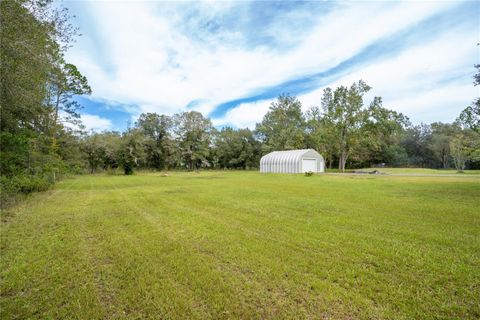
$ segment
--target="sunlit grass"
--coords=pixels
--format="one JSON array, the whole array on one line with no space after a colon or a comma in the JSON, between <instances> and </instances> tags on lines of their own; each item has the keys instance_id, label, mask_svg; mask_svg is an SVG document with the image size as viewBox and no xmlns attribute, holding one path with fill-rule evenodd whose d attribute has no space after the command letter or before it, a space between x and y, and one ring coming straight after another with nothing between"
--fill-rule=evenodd
<instances>
[{"instance_id":1,"label":"sunlit grass","mask_svg":"<svg viewBox=\"0 0 480 320\"><path fill-rule=\"evenodd\" d=\"M362 168L360 169L347 169L344 173L353 173L357 171L370 172L376 170L382 173L389 174L421 175L430 174L435 175L455 174L468 175L480 175L480 170L465 170L461 172L455 169L441 169L419 168ZM327 168L326 171L328 173L337 173L341 172L338 169L334 168L331 169Z\"/></svg>"},{"instance_id":2,"label":"sunlit grass","mask_svg":"<svg viewBox=\"0 0 480 320\"><path fill-rule=\"evenodd\" d=\"M362 170L378 170L378 171L390 174L480 174L480 170L465 170L460 173L454 169L440 169L418 168L368 168L366 169L359 169Z\"/></svg>"},{"instance_id":3,"label":"sunlit grass","mask_svg":"<svg viewBox=\"0 0 480 320\"><path fill-rule=\"evenodd\" d=\"M355 319L475 319L480 317L480 179L476 177L426 177L303 175L262 175L256 172L202 172L198 173L140 174L133 176L86 176L60 182L55 190L34 196L10 213L5 213L1 231L1 319L50 318L80 319L119 318L137 319L302 318Z\"/></svg>"}]
</instances>

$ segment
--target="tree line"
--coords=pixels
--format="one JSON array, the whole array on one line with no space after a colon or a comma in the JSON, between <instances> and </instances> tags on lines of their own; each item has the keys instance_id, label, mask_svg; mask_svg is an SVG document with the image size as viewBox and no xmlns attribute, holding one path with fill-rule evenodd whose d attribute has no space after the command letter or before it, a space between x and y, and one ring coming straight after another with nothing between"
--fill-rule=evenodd
<instances>
[{"instance_id":1,"label":"tree line","mask_svg":"<svg viewBox=\"0 0 480 320\"><path fill-rule=\"evenodd\" d=\"M78 31L70 22L71 17L67 10L48 0L11 0L0 2L0 165L1 200L3 204L9 195L47 189L60 175L69 172L82 172L85 162L79 150L80 139L78 133L66 126L66 122L79 124L79 105L73 96L92 93L87 80L74 65L65 60L65 52L73 43Z\"/></svg>"},{"instance_id":2,"label":"tree line","mask_svg":"<svg viewBox=\"0 0 480 320\"><path fill-rule=\"evenodd\" d=\"M480 167L480 135L474 123L462 122L461 118L452 123L439 123L412 125L407 117L400 113L383 107L381 98L376 97L368 104L364 104L364 94L371 89L365 82L360 81L348 87L342 86L335 89L328 88L324 90L320 105L302 112L302 104L297 98L289 95L281 95L271 104L268 112L254 130L225 127L219 130L212 126L210 119L195 111L183 112L171 116L148 113L141 114L135 125L122 133L116 132L93 133L81 140L81 148L87 157L90 172L123 168L126 174L132 173L134 168L161 170L168 169L178 169L197 170L201 168L228 169L250 169L259 167L259 158L270 151L309 148L317 150L325 157L327 167L343 171L347 168L367 167L377 165L440 168L455 168L461 170Z\"/></svg>"},{"instance_id":3,"label":"tree line","mask_svg":"<svg viewBox=\"0 0 480 320\"><path fill-rule=\"evenodd\" d=\"M328 168L337 168L341 171L350 168L378 165L466 169L480 168L480 97L471 103L453 123L439 123L412 125L405 115L384 107L380 96L367 103L363 97L371 88L362 80L351 85L325 89L318 104L303 112L302 104L296 97L285 94L278 97L260 123L253 130L227 127L215 128L209 118L196 111L182 112L172 116L153 113L142 114L134 124L123 132L86 133L78 115L80 106L74 97L92 93L87 80L76 67L65 60L65 51L73 45L78 30L71 25L69 12L48 0L13 0L0 2L0 55L0 140L0 172L2 201L9 195L47 189L62 174L121 170L128 175L139 169L163 170L168 169L197 170L201 168L222 169L252 169L258 167L261 156L271 151L305 148L313 148L324 156ZM480 85L479 64L473 85ZM79 125L74 130L70 124Z\"/></svg>"}]
</instances>

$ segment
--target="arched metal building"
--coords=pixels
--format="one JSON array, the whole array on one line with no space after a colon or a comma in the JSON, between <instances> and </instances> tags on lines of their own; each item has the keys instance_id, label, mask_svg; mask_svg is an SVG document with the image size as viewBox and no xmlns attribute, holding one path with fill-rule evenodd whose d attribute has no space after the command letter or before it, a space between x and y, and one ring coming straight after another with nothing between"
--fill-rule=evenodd
<instances>
[{"instance_id":1,"label":"arched metal building","mask_svg":"<svg viewBox=\"0 0 480 320\"><path fill-rule=\"evenodd\" d=\"M323 158L319 153L312 149L303 149L299 150L279 151L272 152L262 157L260 161L260 173L302 173L311 171L312 172L324 172L325 168L325 163Z\"/></svg>"}]
</instances>

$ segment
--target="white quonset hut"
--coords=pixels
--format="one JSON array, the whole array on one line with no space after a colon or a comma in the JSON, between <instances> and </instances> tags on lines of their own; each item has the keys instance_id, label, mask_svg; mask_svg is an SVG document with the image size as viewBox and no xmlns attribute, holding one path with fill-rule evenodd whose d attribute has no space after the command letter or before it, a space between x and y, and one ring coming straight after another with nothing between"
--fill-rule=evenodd
<instances>
[{"instance_id":1,"label":"white quonset hut","mask_svg":"<svg viewBox=\"0 0 480 320\"><path fill-rule=\"evenodd\" d=\"M303 149L299 150L279 151L272 152L262 157L260 161L260 173L302 173L311 171L312 172L324 172L325 165L323 157L319 153L312 149Z\"/></svg>"}]
</instances>

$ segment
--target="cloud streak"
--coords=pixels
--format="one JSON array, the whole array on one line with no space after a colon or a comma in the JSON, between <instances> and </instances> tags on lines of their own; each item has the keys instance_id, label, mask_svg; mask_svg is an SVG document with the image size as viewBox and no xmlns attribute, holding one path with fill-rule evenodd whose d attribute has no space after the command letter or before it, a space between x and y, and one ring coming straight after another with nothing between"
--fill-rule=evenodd
<instances>
[{"instance_id":1,"label":"cloud streak","mask_svg":"<svg viewBox=\"0 0 480 320\"><path fill-rule=\"evenodd\" d=\"M108 130L112 128L112 123L109 119L98 117L100 116L95 115L85 114L81 114L81 118L82 122L84 125L86 130L89 131L93 130L94 131L101 131Z\"/></svg>"},{"instance_id":2,"label":"cloud streak","mask_svg":"<svg viewBox=\"0 0 480 320\"><path fill-rule=\"evenodd\" d=\"M210 115L217 125L250 126L261 119L270 100L283 92L299 95L303 104L316 104L323 88L363 79L375 88L375 94L384 96L391 107L408 114L413 120L426 121L427 116L434 120L438 119L437 112L430 112L432 105L442 101L441 97L446 91L458 99L444 99L442 119L452 120L460 107L472 99L474 94L469 78L478 53L474 43L478 40L478 4L470 2L340 3L305 2L293 3L264 2L260 3L239 2L161 3L151 2L90 2L71 5L71 9L80 18L79 23L84 35L67 57L86 74L94 90L92 100L118 106L134 116L145 111L170 114L186 110L197 110Z\"/></svg>"}]
</instances>

